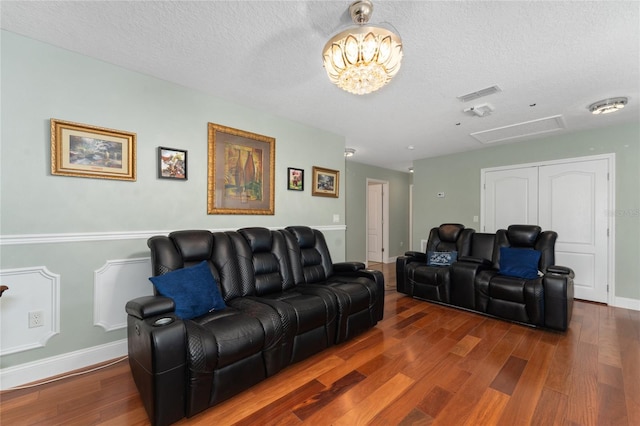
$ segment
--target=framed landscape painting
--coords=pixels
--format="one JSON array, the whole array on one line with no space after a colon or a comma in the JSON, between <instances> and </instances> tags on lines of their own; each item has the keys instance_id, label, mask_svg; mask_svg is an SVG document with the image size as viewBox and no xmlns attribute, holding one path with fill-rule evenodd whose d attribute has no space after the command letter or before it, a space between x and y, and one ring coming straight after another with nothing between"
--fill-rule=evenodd
<instances>
[{"instance_id":1,"label":"framed landscape painting","mask_svg":"<svg viewBox=\"0 0 640 426\"><path fill-rule=\"evenodd\" d=\"M51 175L58 175L136 181L136 134L128 132L66 121L51 119Z\"/></svg>"},{"instance_id":2,"label":"framed landscape painting","mask_svg":"<svg viewBox=\"0 0 640 426\"><path fill-rule=\"evenodd\" d=\"M274 215L274 195L275 139L273 138L212 123L208 123L208 214L233 214Z\"/></svg>"},{"instance_id":3,"label":"framed landscape painting","mask_svg":"<svg viewBox=\"0 0 640 426\"><path fill-rule=\"evenodd\" d=\"M338 198L339 194L339 172L340 171L313 166L312 189L312 195L316 196L333 197Z\"/></svg>"}]
</instances>

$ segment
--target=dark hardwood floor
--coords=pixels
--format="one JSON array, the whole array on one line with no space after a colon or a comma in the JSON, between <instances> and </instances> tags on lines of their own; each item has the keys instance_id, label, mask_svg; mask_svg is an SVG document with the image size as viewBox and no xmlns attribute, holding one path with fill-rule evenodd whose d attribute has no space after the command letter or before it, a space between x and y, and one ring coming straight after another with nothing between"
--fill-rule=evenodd
<instances>
[{"instance_id":1,"label":"dark hardwood floor","mask_svg":"<svg viewBox=\"0 0 640 426\"><path fill-rule=\"evenodd\" d=\"M243 425L357 425L361 424L398 425L640 425L640 312L577 301L574 306L573 318L568 333L558 333L534 329L409 298L395 292L395 265L373 265L385 273L387 283L385 318L376 327L353 340L332 348L294 365L237 396L190 419L183 419L178 425L238 424ZM128 362L124 361L98 371L25 390L6 391L1 394L0 421L3 425L147 425L148 421L129 371Z\"/></svg>"}]
</instances>

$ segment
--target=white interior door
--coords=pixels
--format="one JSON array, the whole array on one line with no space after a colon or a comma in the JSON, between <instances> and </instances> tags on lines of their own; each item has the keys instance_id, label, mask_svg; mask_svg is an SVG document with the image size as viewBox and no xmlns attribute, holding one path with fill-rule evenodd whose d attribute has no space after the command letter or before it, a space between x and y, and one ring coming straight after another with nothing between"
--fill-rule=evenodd
<instances>
[{"instance_id":1,"label":"white interior door","mask_svg":"<svg viewBox=\"0 0 640 426\"><path fill-rule=\"evenodd\" d=\"M575 271L574 292L576 298L605 303L608 302L607 286L608 278L608 219L606 213L608 205L608 161L604 159L588 161L541 166L539 170L539 211L540 225L545 229L552 229L558 233L558 239L556 243L556 264L569 266Z\"/></svg>"},{"instance_id":2,"label":"white interior door","mask_svg":"<svg viewBox=\"0 0 640 426\"><path fill-rule=\"evenodd\" d=\"M492 171L484 173L484 205L481 228L484 232L493 233L500 229L505 229L512 224L538 224L538 167L533 167L520 168Z\"/></svg>"},{"instance_id":3,"label":"white interior door","mask_svg":"<svg viewBox=\"0 0 640 426\"><path fill-rule=\"evenodd\" d=\"M537 224L545 230L552 230L558 233L558 239L555 246L556 264L571 267L575 271L574 296L580 299L608 303L608 291L610 252L609 234L610 220L606 213L610 205L609 158L577 159L532 165L525 167L482 171L483 190L482 207L483 215L481 225L484 232L494 232L511 224Z\"/></svg>"},{"instance_id":4,"label":"white interior door","mask_svg":"<svg viewBox=\"0 0 640 426\"><path fill-rule=\"evenodd\" d=\"M383 262L383 185L379 183L369 183L368 189L367 224L367 240L368 244L367 253L367 260L371 262Z\"/></svg>"}]
</instances>

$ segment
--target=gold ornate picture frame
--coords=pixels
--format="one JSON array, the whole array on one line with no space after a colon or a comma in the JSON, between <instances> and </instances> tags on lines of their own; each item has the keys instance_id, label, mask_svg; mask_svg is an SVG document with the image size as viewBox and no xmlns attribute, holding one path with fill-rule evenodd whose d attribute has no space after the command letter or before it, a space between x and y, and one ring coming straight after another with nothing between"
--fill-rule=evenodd
<instances>
[{"instance_id":1,"label":"gold ornate picture frame","mask_svg":"<svg viewBox=\"0 0 640 426\"><path fill-rule=\"evenodd\" d=\"M59 120L51 118L51 175L56 175L136 181L136 133Z\"/></svg>"},{"instance_id":2,"label":"gold ornate picture frame","mask_svg":"<svg viewBox=\"0 0 640 426\"><path fill-rule=\"evenodd\" d=\"M208 214L227 214L274 215L275 147L275 138L269 137L232 128L208 122L208 193L207 200Z\"/></svg>"},{"instance_id":3,"label":"gold ornate picture frame","mask_svg":"<svg viewBox=\"0 0 640 426\"><path fill-rule=\"evenodd\" d=\"M314 166L312 169L312 196L319 196L339 198L339 171L337 170L328 169Z\"/></svg>"}]
</instances>

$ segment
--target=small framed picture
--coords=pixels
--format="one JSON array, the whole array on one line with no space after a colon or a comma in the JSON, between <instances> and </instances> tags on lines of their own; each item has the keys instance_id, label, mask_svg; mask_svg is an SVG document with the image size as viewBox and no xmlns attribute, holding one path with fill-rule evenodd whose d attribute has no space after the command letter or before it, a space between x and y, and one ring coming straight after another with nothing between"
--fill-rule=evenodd
<instances>
[{"instance_id":1,"label":"small framed picture","mask_svg":"<svg viewBox=\"0 0 640 426\"><path fill-rule=\"evenodd\" d=\"M339 198L339 171L313 166L312 187L312 196L318 196Z\"/></svg>"},{"instance_id":2,"label":"small framed picture","mask_svg":"<svg viewBox=\"0 0 640 426\"><path fill-rule=\"evenodd\" d=\"M187 172L187 151L178 149L163 147L158 147L158 177L161 178L183 180L187 180L188 177Z\"/></svg>"},{"instance_id":3,"label":"small framed picture","mask_svg":"<svg viewBox=\"0 0 640 426\"><path fill-rule=\"evenodd\" d=\"M136 181L136 133L53 119L49 120L51 124L51 174L55 175Z\"/></svg>"},{"instance_id":4,"label":"small framed picture","mask_svg":"<svg viewBox=\"0 0 640 426\"><path fill-rule=\"evenodd\" d=\"M304 189L304 170L295 168L288 168L287 177L288 175L287 188L288 190L303 191Z\"/></svg>"}]
</instances>

